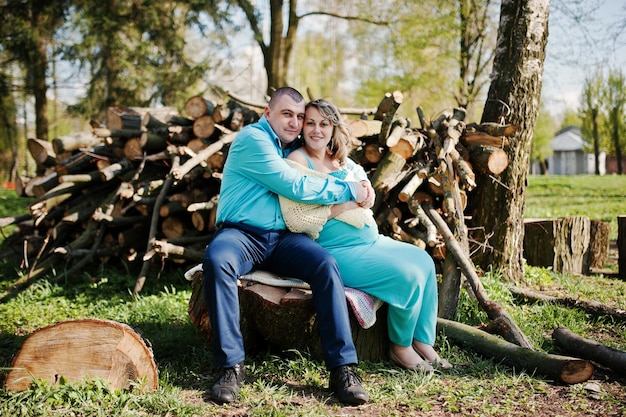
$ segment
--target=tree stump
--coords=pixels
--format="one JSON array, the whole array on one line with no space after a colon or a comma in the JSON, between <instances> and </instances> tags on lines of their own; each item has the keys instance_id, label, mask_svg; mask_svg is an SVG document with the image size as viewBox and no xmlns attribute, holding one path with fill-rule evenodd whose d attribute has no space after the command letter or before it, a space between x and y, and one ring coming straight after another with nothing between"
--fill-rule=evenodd
<instances>
[{"instance_id":1,"label":"tree stump","mask_svg":"<svg viewBox=\"0 0 626 417\"><path fill-rule=\"evenodd\" d=\"M591 223L588 217L580 216L552 219L530 219L525 221L524 256L528 265L544 267L552 267L554 271L562 273L589 274L589 252Z\"/></svg>"},{"instance_id":2,"label":"tree stump","mask_svg":"<svg viewBox=\"0 0 626 417\"><path fill-rule=\"evenodd\" d=\"M323 360L318 327L310 290L295 288L270 286L260 283L239 280L240 326L244 341L246 352L250 354L268 348L284 351L292 349L310 353L311 357L318 360ZM376 323L367 330L361 327L352 311L350 311L350 321L354 343L360 360L378 361L386 359L389 346L386 321L387 305L378 309ZM192 282L192 294L190 298L188 311L191 321L200 331L208 342L212 341L211 325L204 299L202 273L195 273Z\"/></svg>"},{"instance_id":3,"label":"tree stump","mask_svg":"<svg viewBox=\"0 0 626 417\"><path fill-rule=\"evenodd\" d=\"M591 224L589 250L589 269L602 269L609 257L610 231L610 224L607 222L591 220Z\"/></svg>"},{"instance_id":4,"label":"tree stump","mask_svg":"<svg viewBox=\"0 0 626 417\"><path fill-rule=\"evenodd\" d=\"M158 388L158 375L152 352L146 345L141 337L127 325L108 320L94 319L81 319L61 322L36 330L27 338L14 360L5 382L5 389L17 391L26 390L35 379L45 380L53 384L58 384L62 378L68 381L83 381L87 377L98 377L108 382L111 389L129 388L132 381L138 381L145 378L145 387L153 390Z\"/></svg>"},{"instance_id":5,"label":"tree stump","mask_svg":"<svg viewBox=\"0 0 626 417\"><path fill-rule=\"evenodd\" d=\"M619 275L622 279L626 279L626 215L622 215L617 217L618 225L618 236L617 240L618 258L618 269Z\"/></svg>"}]
</instances>

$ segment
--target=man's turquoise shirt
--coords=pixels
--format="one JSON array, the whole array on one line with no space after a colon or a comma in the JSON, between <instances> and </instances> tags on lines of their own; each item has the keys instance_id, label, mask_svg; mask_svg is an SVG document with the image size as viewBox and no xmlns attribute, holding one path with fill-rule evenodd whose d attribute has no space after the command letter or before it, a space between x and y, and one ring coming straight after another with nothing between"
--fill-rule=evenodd
<instances>
[{"instance_id":1,"label":"man's turquoise shirt","mask_svg":"<svg viewBox=\"0 0 626 417\"><path fill-rule=\"evenodd\" d=\"M282 230L286 228L281 212L277 195L281 195L295 201L322 204L333 204L356 200L355 184L333 178L323 179L306 176L289 166L282 158L289 152L282 149L279 139L263 115L258 122L244 127L230 146L222 177L217 213L217 224L225 222L242 223L266 230Z\"/></svg>"}]
</instances>

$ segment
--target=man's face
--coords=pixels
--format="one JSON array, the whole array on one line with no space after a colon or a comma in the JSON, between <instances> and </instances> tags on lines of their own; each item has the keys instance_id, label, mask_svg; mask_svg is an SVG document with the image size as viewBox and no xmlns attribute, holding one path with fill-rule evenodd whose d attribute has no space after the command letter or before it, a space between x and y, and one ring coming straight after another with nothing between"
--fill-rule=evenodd
<instances>
[{"instance_id":1,"label":"man's face","mask_svg":"<svg viewBox=\"0 0 626 417\"><path fill-rule=\"evenodd\" d=\"M305 108L304 100L297 104L289 95L284 95L274 103L272 108L266 107L264 114L268 122L279 138L284 147L295 140L301 132L303 124Z\"/></svg>"}]
</instances>

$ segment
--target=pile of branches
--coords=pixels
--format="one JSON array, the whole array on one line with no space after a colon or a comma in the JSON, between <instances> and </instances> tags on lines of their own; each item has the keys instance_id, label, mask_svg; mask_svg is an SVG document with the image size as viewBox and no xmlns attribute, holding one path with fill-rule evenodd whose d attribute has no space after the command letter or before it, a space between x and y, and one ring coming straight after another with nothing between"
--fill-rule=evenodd
<instances>
[{"instance_id":1,"label":"pile of branches","mask_svg":"<svg viewBox=\"0 0 626 417\"><path fill-rule=\"evenodd\" d=\"M150 267L168 260L177 263L199 263L215 229L215 214L223 165L231 142L242 127L259 119L265 104L253 104L227 93L211 100L196 95L186 102L183 117L171 108L158 109L110 107L104 123L91 122L92 130L57 138L50 142L30 138L27 147L37 163L39 176L19 181L15 189L21 195L35 197L25 213L0 220L0 226L17 225L13 234L4 241L3 255L9 250L20 252L24 273L8 291L16 291L52 269L58 271L57 280L77 276L89 263L123 259L127 262L140 262L142 267L133 292L140 293ZM376 109L341 109L349 120L356 147L352 157L367 170L377 194L374 212L383 234L424 247L440 262L451 249L450 238L461 243L458 256L466 256L463 246L465 231L463 216L467 193L476 187L474 169L496 175L506 168L508 161L504 148L516 127L507 125L466 123L463 108L443 113L433 120L427 120L418 107L419 126L412 126L408 119L396 117L402 93L386 94Z\"/></svg>"}]
</instances>

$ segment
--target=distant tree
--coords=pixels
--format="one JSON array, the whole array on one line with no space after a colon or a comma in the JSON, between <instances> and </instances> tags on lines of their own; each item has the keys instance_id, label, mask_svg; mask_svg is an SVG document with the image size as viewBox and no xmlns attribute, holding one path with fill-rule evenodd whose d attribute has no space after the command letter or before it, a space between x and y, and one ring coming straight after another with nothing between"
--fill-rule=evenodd
<instances>
[{"instance_id":1,"label":"distant tree","mask_svg":"<svg viewBox=\"0 0 626 417\"><path fill-rule=\"evenodd\" d=\"M457 105L466 109L471 113L471 108L489 81L486 73L492 60L495 49L492 44L495 43L495 23L491 16L491 0L480 1L472 0L459 0L459 65L459 81L458 90L455 94Z\"/></svg>"},{"instance_id":2,"label":"distant tree","mask_svg":"<svg viewBox=\"0 0 626 417\"><path fill-rule=\"evenodd\" d=\"M18 149L18 142L16 120L17 108L12 89L12 79L6 74L0 72L0 171L9 181L13 181L16 177L17 173Z\"/></svg>"},{"instance_id":3,"label":"distant tree","mask_svg":"<svg viewBox=\"0 0 626 417\"><path fill-rule=\"evenodd\" d=\"M87 117L101 117L104 110L111 105L124 105L149 107L160 104L182 107L181 100L188 98L189 92L203 76L210 66L209 62L200 63L192 62L185 52L189 24L198 25L199 15L207 10L208 4L181 0L160 1L156 0L141 0L130 2L119 0L103 0L96 2L89 0L74 0L74 5L71 23L66 29L67 39L63 39L62 54L64 59L77 63L79 68L88 72L87 93L69 110Z\"/></svg>"},{"instance_id":4,"label":"distant tree","mask_svg":"<svg viewBox=\"0 0 626 417\"><path fill-rule=\"evenodd\" d=\"M595 174L600 176L600 153L602 145L602 140L600 131L601 121L603 117L603 89L604 79L601 71L597 70L594 74L586 77L581 98L581 104L579 110L582 120L582 125L581 130L583 137L591 138L595 163Z\"/></svg>"},{"instance_id":5,"label":"distant tree","mask_svg":"<svg viewBox=\"0 0 626 417\"><path fill-rule=\"evenodd\" d=\"M404 101L397 114L404 117L416 118L415 108L420 105L425 111L427 117L435 118L442 111L450 108L459 88L460 37L459 20L459 8L456 2L443 2L435 0L426 0L418 2L395 1L391 2L371 1L370 12L376 11L380 14L393 13L395 22L387 27L373 30L371 25L355 23L349 27L356 46L354 80L357 84L357 102L375 106L380 101L382 93L398 90L404 94ZM360 4L368 2L361 0Z\"/></svg>"},{"instance_id":6,"label":"distant tree","mask_svg":"<svg viewBox=\"0 0 626 417\"><path fill-rule=\"evenodd\" d=\"M244 14L252 32L254 40L262 52L267 79L267 91L268 95L274 88L287 84L288 73L293 55L297 32L301 21L306 18L317 17L328 17L350 21L360 21L375 25L385 25L389 23L371 14L371 10L361 9L351 3L312 1L306 4L307 9L299 12L297 0L270 0L266 3L247 0L229 0L231 1L218 2L237 6ZM337 51L328 51L328 53L337 53ZM269 27L269 32L263 29Z\"/></svg>"},{"instance_id":7,"label":"distant tree","mask_svg":"<svg viewBox=\"0 0 626 417\"><path fill-rule=\"evenodd\" d=\"M0 4L0 32L2 36L1 45L8 59L12 59L19 63L26 75L24 85L25 92L34 97L35 107L35 120L36 130L35 134L39 139L48 140L47 95L48 86L46 79L49 58L54 33L63 22L68 1L64 0L51 0L47 1L35 0L6 0Z\"/></svg>"},{"instance_id":8,"label":"distant tree","mask_svg":"<svg viewBox=\"0 0 626 417\"><path fill-rule=\"evenodd\" d=\"M530 156L532 136L538 115L542 76L548 33L549 0L502 0L496 50L492 71L492 78L482 118L482 122L502 122L517 125L518 130L508 149L509 165L496 182L487 174L477 174L477 187L470 195L468 211L471 215L472 236L474 240L485 244L485 250L475 253L476 263L486 270L492 268L502 271L504 277L512 281L520 281L523 276L523 249L525 195Z\"/></svg>"},{"instance_id":9,"label":"distant tree","mask_svg":"<svg viewBox=\"0 0 626 417\"><path fill-rule=\"evenodd\" d=\"M626 133L626 80L622 71L613 69L609 71L607 82L603 92L606 111L606 128L609 133L611 140L611 149L617 160L617 173L621 174L625 173L622 161L622 149L625 145Z\"/></svg>"},{"instance_id":10,"label":"distant tree","mask_svg":"<svg viewBox=\"0 0 626 417\"><path fill-rule=\"evenodd\" d=\"M582 122L581 115L577 112L571 109L567 109L563 115L560 124L560 129L569 126L575 126L582 127Z\"/></svg>"},{"instance_id":11,"label":"distant tree","mask_svg":"<svg viewBox=\"0 0 626 417\"><path fill-rule=\"evenodd\" d=\"M551 142L557 130L557 123L554 118L544 106L541 106L538 114L536 123L531 142L531 161L535 161L539 164L540 172L543 176L548 173L548 169L547 162L548 158L552 153Z\"/></svg>"}]
</instances>

